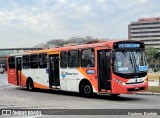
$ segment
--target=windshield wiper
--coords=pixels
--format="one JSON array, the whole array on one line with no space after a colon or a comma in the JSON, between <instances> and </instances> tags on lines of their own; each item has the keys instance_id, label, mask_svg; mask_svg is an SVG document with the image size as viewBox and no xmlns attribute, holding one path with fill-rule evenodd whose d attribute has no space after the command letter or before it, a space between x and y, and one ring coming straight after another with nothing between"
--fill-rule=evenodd
<instances>
[{"instance_id":1,"label":"windshield wiper","mask_svg":"<svg viewBox=\"0 0 160 118\"><path fill-rule=\"evenodd\" d=\"M125 56L129 59L127 55L126 54L125 55L126 51L122 50L122 52L124 55Z\"/></svg>"},{"instance_id":2,"label":"windshield wiper","mask_svg":"<svg viewBox=\"0 0 160 118\"><path fill-rule=\"evenodd\" d=\"M126 52L122 50L122 52L124 55L125 56L126 56L131 63L132 65L133 68L134 66L132 61L132 57L129 52L129 57L125 54Z\"/></svg>"},{"instance_id":3,"label":"windshield wiper","mask_svg":"<svg viewBox=\"0 0 160 118\"><path fill-rule=\"evenodd\" d=\"M134 68L134 64L132 60L133 56L132 58L131 52L129 53L130 61L131 63L133 68Z\"/></svg>"}]
</instances>

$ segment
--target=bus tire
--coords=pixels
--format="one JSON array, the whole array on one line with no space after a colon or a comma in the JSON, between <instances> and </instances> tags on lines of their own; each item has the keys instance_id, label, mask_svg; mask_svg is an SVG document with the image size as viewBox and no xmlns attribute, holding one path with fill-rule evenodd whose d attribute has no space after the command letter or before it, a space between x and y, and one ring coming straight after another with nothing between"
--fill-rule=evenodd
<instances>
[{"instance_id":1,"label":"bus tire","mask_svg":"<svg viewBox=\"0 0 160 118\"><path fill-rule=\"evenodd\" d=\"M91 97L93 94L93 92L91 84L88 82L84 82L81 84L80 91L81 95L85 97Z\"/></svg>"},{"instance_id":2,"label":"bus tire","mask_svg":"<svg viewBox=\"0 0 160 118\"><path fill-rule=\"evenodd\" d=\"M28 79L30 80L27 80L27 90L32 91L34 90L34 84L32 79Z\"/></svg>"}]
</instances>

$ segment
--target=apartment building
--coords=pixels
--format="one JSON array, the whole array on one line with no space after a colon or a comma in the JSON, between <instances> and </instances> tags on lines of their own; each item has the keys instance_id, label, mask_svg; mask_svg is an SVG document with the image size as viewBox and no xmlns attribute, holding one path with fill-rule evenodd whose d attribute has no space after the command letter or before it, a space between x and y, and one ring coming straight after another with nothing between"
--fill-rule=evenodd
<instances>
[{"instance_id":1,"label":"apartment building","mask_svg":"<svg viewBox=\"0 0 160 118\"><path fill-rule=\"evenodd\" d=\"M160 17L156 17L158 18L146 18L138 19L138 21L131 22L128 26L128 39L131 40L136 40L143 41L145 43L146 47L149 47L160 48Z\"/></svg>"}]
</instances>

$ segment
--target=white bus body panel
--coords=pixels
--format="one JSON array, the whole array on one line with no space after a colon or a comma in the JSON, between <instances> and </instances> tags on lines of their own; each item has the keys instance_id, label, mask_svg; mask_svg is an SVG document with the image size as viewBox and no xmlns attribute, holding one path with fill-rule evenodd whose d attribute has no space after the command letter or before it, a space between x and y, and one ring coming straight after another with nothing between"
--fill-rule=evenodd
<instances>
[{"instance_id":1,"label":"white bus body panel","mask_svg":"<svg viewBox=\"0 0 160 118\"><path fill-rule=\"evenodd\" d=\"M31 77L33 81L37 83L42 85L50 87L49 86L49 76L47 72L46 73L46 69L22 69L22 71L23 75L27 77L27 78L30 77Z\"/></svg>"},{"instance_id":2,"label":"white bus body panel","mask_svg":"<svg viewBox=\"0 0 160 118\"><path fill-rule=\"evenodd\" d=\"M75 92L79 92L79 85L81 80L87 78L77 69L71 69L65 68L67 69L61 69L61 67L59 72L60 82L60 90L69 91ZM27 77L31 77L33 81L39 84L49 87L49 73L48 73L46 68L44 69L22 69L22 71L23 75ZM96 91L92 85L93 91L93 92L97 92Z\"/></svg>"},{"instance_id":3,"label":"white bus body panel","mask_svg":"<svg viewBox=\"0 0 160 118\"><path fill-rule=\"evenodd\" d=\"M81 80L86 78L79 70L74 68L75 69L67 69L69 68L63 69L61 67L60 72L60 77L59 75L60 79L60 84L61 90L70 91L79 92L79 85ZM96 91L93 87L92 85L93 91L93 92L97 92Z\"/></svg>"}]
</instances>

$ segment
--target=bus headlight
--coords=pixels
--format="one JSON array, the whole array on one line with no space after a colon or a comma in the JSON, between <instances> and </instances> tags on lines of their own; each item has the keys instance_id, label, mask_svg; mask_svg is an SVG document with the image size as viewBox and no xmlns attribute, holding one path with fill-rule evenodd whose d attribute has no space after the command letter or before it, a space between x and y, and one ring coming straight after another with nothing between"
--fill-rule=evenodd
<instances>
[{"instance_id":1,"label":"bus headlight","mask_svg":"<svg viewBox=\"0 0 160 118\"><path fill-rule=\"evenodd\" d=\"M144 83L148 82L146 81L148 80L144 80Z\"/></svg>"},{"instance_id":2,"label":"bus headlight","mask_svg":"<svg viewBox=\"0 0 160 118\"><path fill-rule=\"evenodd\" d=\"M120 84L124 86L127 84L115 78L114 80L115 82Z\"/></svg>"},{"instance_id":3,"label":"bus headlight","mask_svg":"<svg viewBox=\"0 0 160 118\"><path fill-rule=\"evenodd\" d=\"M125 86L127 84L123 82L122 81L122 85Z\"/></svg>"},{"instance_id":4,"label":"bus headlight","mask_svg":"<svg viewBox=\"0 0 160 118\"><path fill-rule=\"evenodd\" d=\"M114 79L114 81L118 83L118 79Z\"/></svg>"}]
</instances>

